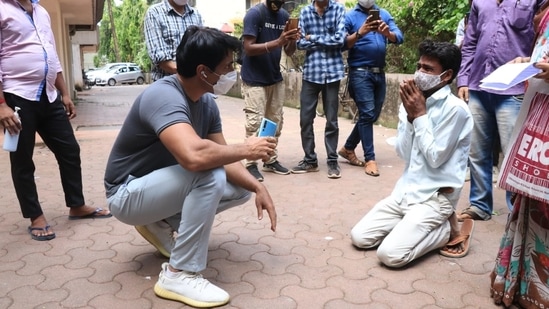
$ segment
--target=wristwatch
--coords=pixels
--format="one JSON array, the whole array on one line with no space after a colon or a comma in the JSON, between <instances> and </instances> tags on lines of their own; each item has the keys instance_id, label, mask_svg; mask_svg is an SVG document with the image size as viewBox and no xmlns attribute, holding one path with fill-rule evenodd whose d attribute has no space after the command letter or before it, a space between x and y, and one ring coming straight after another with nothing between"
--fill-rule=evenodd
<instances>
[{"instance_id":1,"label":"wristwatch","mask_svg":"<svg viewBox=\"0 0 549 309\"><path fill-rule=\"evenodd\" d=\"M359 31L356 31L355 33L357 37L358 39L359 37L359 39L363 37L364 36L360 34Z\"/></svg>"}]
</instances>

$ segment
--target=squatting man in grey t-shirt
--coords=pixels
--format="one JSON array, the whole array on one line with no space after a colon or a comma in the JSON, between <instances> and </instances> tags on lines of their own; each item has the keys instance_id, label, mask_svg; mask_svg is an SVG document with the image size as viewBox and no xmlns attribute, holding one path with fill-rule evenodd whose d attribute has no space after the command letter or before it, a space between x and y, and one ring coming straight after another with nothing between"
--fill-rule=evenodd
<instances>
[{"instance_id":1,"label":"squatting man in grey t-shirt","mask_svg":"<svg viewBox=\"0 0 549 309\"><path fill-rule=\"evenodd\" d=\"M226 93L236 81L233 59L233 52L240 48L240 40L215 29L192 26L188 28L177 49L176 57L177 73L157 81L146 89L135 101L116 139L107 164L105 182L109 207L114 216L126 224L135 225L139 232L163 254L170 257L169 263L164 263L154 290L158 296L182 302L197 307L210 307L223 305L229 301L229 293L210 283L198 273L206 268L209 237L216 213L244 203L255 193L258 219L262 219L264 209L268 213L272 231L276 229L276 214L274 204L266 188L245 169L240 160L268 160L275 150L276 142L274 138L249 137L243 144L228 145L223 135L219 110L210 92ZM173 243L172 237L174 229L178 231Z\"/></svg>"}]
</instances>

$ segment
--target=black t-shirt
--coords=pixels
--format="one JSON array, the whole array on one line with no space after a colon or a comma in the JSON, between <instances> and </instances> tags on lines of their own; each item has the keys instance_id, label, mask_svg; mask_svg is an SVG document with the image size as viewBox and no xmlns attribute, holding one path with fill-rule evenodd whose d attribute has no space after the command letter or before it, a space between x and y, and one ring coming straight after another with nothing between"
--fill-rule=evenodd
<instances>
[{"instance_id":1,"label":"black t-shirt","mask_svg":"<svg viewBox=\"0 0 549 309\"><path fill-rule=\"evenodd\" d=\"M280 37L286 22L289 18L289 13L282 8L276 13L270 11L263 2L249 9L244 18L243 27L243 35L255 36L257 44L275 40ZM282 77L280 70L280 63L282 47L280 48L274 48L270 49L270 53L250 57L244 54L241 70L241 78L247 84L253 86L268 86L281 81Z\"/></svg>"}]
</instances>

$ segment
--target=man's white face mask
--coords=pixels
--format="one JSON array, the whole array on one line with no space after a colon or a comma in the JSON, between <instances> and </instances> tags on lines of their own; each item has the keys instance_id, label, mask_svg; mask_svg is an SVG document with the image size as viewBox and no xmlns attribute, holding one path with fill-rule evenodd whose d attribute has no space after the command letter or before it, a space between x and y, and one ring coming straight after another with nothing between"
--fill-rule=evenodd
<instances>
[{"instance_id":1,"label":"man's white face mask","mask_svg":"<svg viewBox=\"0 0 549 309\"><path fill-rule=\"evenodd\" d=\"M441 77L446 71L445 71L438 75L434 75L425 73L418 70L418 71L415 72L414 77L414 81L418 88L422 91L427 91L432 89L439 85L442 82Z\"/></svg>"},{"instance_id":2,"label":"man's white face mask","mask_svg":"<svg viewBox=\"0 0 549 309\"><path fill-rule=\"evenodd\" d=\"M174 3L179 6L183 6L187 4L188 2L188 0L173 0Z\"/></svg>"},{"instance_id":3,"label":"man's white face mask","mask_svg":"<svg viewBox=\"0 0 549 309\"><path fill-rule=\"evenodd\" d=\"M218 80L215 85L210 84L207 80L204 79L204 81L213 87L214 94L219 95L223 95L227 93L237 81L237 73L236 71L232 71L226 74L222 74L220 75L215 72L211 71L220 78ZM202 74L205 79L206 75Z\"/></svg>"},{"instance_id":4,"label":"man's white face mask","mask_svg":"<svg viewBox=\"0 0 549 309\"><path fill-rule=\"evenodd\" d=\"M375 0L358 0L359 5L363 7L363 8L370 9L375 4Z\"/></svg>"}]
</instances>

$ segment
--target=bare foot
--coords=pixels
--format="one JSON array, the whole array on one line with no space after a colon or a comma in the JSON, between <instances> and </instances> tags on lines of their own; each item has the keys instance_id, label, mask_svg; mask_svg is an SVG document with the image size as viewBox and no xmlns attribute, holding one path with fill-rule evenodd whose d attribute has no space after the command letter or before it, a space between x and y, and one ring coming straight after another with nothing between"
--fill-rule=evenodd
<instances>
[{"instance_id":1,"label":"bare foot","mask_svg":"<svg viewBox=\"0 0 549 309\"><path fill-rule=\"evenodd\" d=\"M108 209L104 209L86 205L83 206L79 207L71 207L69 213L69 217L87 217L91 216L102 217L107 217L110 215L110 211Z\"/></svg>"},{"instance_id":2,"label":"bare foot","mask_svg":"<svg viewBox=\"0 0 549 309\"><path fill-rule=\"evenodd\" d=\"M44 214L41 215L35 218L31 218L31 224L28 229L31 236L34 236L33 239L38 238L51 238L55 237L55 233L53 232L51 228L48 224Z\"/></svg>"}]
</instances>

